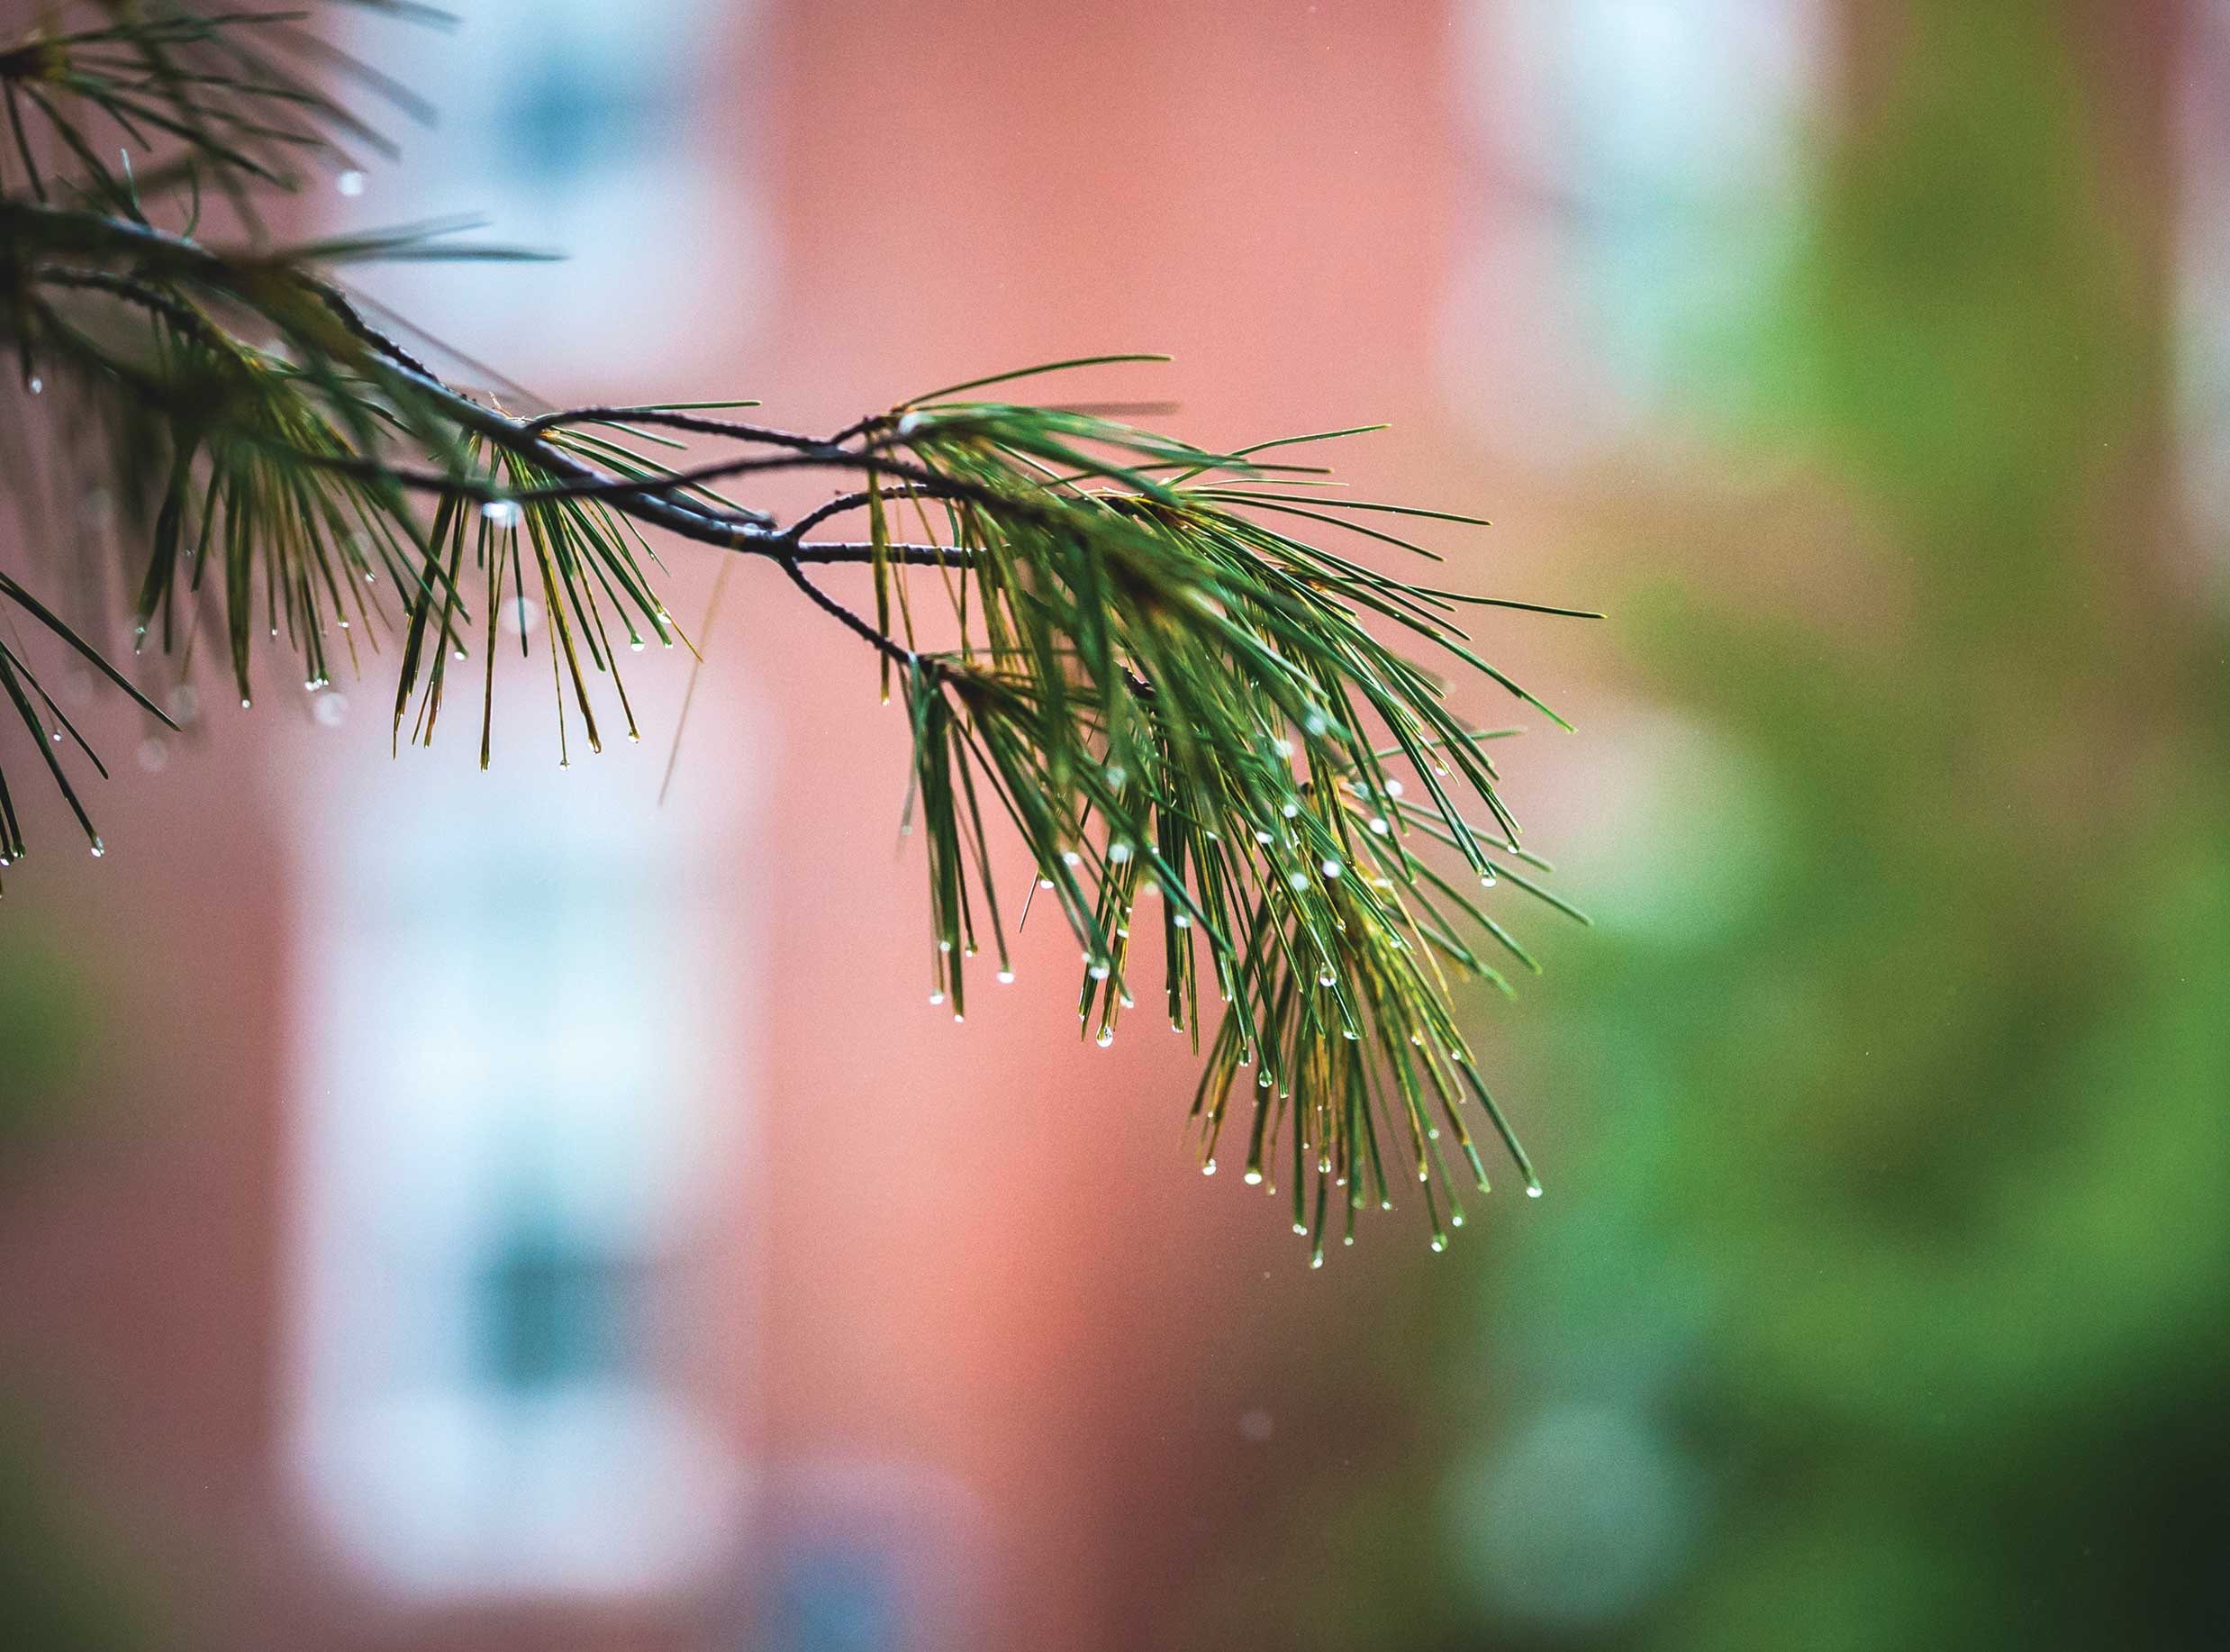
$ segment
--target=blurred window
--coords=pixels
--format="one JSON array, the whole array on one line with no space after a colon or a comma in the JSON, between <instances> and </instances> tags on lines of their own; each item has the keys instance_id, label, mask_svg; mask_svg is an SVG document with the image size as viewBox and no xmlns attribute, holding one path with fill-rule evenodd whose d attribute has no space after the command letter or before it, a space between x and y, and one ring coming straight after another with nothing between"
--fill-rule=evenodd
<instances>
[{"instance_id":1,"label":"blurred window","mask_svg":"<svg viewBox=\"0 0 2230 1652\"><path fill-rule=\"evenodd\" d=\"M857 1540L800 1545L784 1556L773 1581L770 1627L764 1644L774 1652L901 1652L910 1642L902 1626L898 1585L891 1556L878 1548Z\"/></svg>"},{"instance_id":2,"label":"blurred window","mask_svg":"<svg viewBox=\"0 0 2230 1652\"><path fill-rule=\"evenodd\" d=\"M2180 52L2177 110L2180 129L2181 213L2177 239L2180 322L2176 350L2177 412L2181 435L2183 493L2192 525L2212 539L2230 536L2230 11L2218 5L2190 7L2184 50Z\"/></svg>"},{"instance_id":3,"label":"blurred window","mask_svg":"<svg viewBox=\"0 0 2230 1652\"><path fill-rule=\"evenodd\" d=\"M911 1652L982 1644L983 1509L963 1483L931 1464L909 1458L821 1459L797 1464L769 1491L766 1524L757 1531L760 1585L745 1615L730 1625L722 1643L754 1652Z\"/></svg>"},{"instance_id":4,"label":"blurred window","mask_svg":"<svg viewBox=\"0 0 2230 1652\"><path fill-rule=\"evenodd\" d=\"M302 1075L297 1128L295 1460L312 1502L353 1561L400 1594L421 1597L668 1591L721 1556L731 1536L732 1455L719 1420L693 1402L686 1377L693 1326L740 1326L747 1303L703 1301L731 1215L721 1171L739 1097L709 982L733 981L722 956L736 914L704 889L715 858L684 823L645 818L656 784L646 775L572 778L524 758L489 776L459 774L437 753L310 792L317 805L297 906Z\"/></svg>"},{"instance_id":5,"label":"blurred window","mask_svg":"<svg viewBox=\"0 0 2230 1652\"><path fill-rule=\"evenodd\" d=\"M1754 324L1757 304L1801 220L1808 133L1822 91L1827 23L1822 0L1470 0L1464 8L1460 91L1479 159L1474 237L1457 279L1446 355L1453 395L1489 432L1551 460L1621 438L1644 422L1691 413L1713 383L1712 359Z\"/></svg>"},{"instance_id":6,"label":"blurred window","mask_svg":"<svg viewBox=\"0 0 2230 1652\"><path fill-rule=\"evenodd\" d=\"M520 265L402 264L358 271L362 287L445 342L532 384L549 371L624 378L639 393L664 374L703 365L703 336L677 319L709 316L739 340L759 308L765 249L756 103L735 89L754 49L758 7L748 0L461 0L454 30L404 28L374 14L357 23L359 52L394 71L440 111L431 129L390 121L405 151L399 166L368 168L345 214L351 226L458 217L480 221L474 241L560 253L561 262Z\"/></svg>"}]
</instances>

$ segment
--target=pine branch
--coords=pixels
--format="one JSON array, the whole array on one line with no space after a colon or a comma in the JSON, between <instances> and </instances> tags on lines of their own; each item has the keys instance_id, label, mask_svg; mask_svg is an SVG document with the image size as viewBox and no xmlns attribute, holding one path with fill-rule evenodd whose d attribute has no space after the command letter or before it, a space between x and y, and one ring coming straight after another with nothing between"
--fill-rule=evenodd
<instances>
[{"instance_id":1,"label":"pine branch","mask_svg":"<svg viewBox=\"0 0 2230 1652\"><path fill-rule=\"evenodd\" d=\"M1249 1182L1285 1183L1313 1254L1415 1171L1437 1248L1463 1217L1456 1184L1489 1185L1468 1116L1482 1117L1533 1192L1539 1186L1458 1025L1452 985L1465 976L1509 990L1493 953L1535 967L1481 895L1499 882L1579 916L1514 867L1529 863L1479 731L1448 710L1443 679L1381 640L1399 632L1555 716L1480 655L1455 620L1465 604L1577 613L1456 593L1387 575L1358 558L1372 548L1434 554L1385 524L1467 524L1476 518L1350 498L1303 456L1349 430L1215 453L1120 420L1127 409L981 399L1020 378L1138 358L1088 358L948 386L820 436L737 419L749 403L594 405L521 416L450 385L367 319L331 272L369 259L520 256L457 242L442 225L280 248L260 234L251 199L385 137L321 90L312 67L335 61L292 18L122 0L78 7L91 21L0 47L13 168L0 170L0 339L54 415L1 431L17 467L95 480L138 507L124 573L138 644L180 654L208 631L248 704L264 645L284 643L313 689L385 633L400 639L394 740L432 738L454 669L475 667L487 764L496 615L505 602L541 604L558 684L561 761L574 719L597 750L612 709L637 737L616 644L675 643L648 530L775 565L810 606L863 642L908 709L915 754L907 821L928 848L936 1001L965 1015L970 962L988 946L1011 980L993 824L1003 815L1051 900L1080 941L1083 1031L1105 1045L1134 1006L1133 928L1159 933L1164 1012L1203 1050L1202 987L1214 995L1195 1114L1206 1171L1237 1157ZM95 849L101 842L55 748L66 734L98 769L16 645L0 645L0 687ZM785 523L730 491L792 469L848 477L838 496ZM150 701L9 575L0 596L161 716ZM872 613L839 602L807 570L851 564L870 572ZM241 235L229 244L196 233L204 187L231 200ZM24 834L0 773L0 863L22 858ZM408 93L362 71L354 81L408 111ZM147 161L102 159L119 131ZM1299 535L1352 534L1353 554Z\"/></svg>"}]
</instances>

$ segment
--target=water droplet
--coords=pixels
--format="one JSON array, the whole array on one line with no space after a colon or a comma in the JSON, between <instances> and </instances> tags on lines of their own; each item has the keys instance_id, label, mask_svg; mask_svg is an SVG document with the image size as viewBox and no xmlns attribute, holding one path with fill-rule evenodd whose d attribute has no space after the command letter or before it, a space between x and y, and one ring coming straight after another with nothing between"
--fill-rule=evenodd
<instances>
[{"instance_id":1,"label":"water droplet","mask_svg":"<svg viewBox=\"0 0 2230 1652\"><path fill-rule=\"evenodd\" d=\"M1465 1216L1461 1210L1452 1211L1450 1221L1452 1226L1460 1228L1465 1224Z\"/></svg>"},{"instance_id":2,"label":"water droplet","mask_svg":"<svg viewBox=\"0 0 2230 1652\"><path fill-rule=\"evenodd\" d=\"M1074 868L1081 865L1082 856L1076 851L1071 850L1063 852L1061 858L1065 866Z\"/></svg>"},{"instance_id":3,"label":"water droplet","mask_svg":"<svg viewBox=\"0 0 2230 1652\"><path fill-rule=\"evenodd\" d=\"M1445 1252L1446 1242L1445 1236L1436 1233L1432 1238L1430 1243L1431 1249L1437 1253Z\"/></svg>"},{"instance_id":4,"label":"water droplet","mask_svg":"<svg viewBox=\"0 0 2230 1652\"><path fill-rule=\"evenodd\" d=\"M1389 821L1382 816L1373 816L1369 821L1369 830L1374 834L1382 836L1389 835L1391 829Z\"/></svg>"},{"instance_id":5,"label":"water droplet","mask_svg":"<svg viewBox=\"0 0 2230 1652\"><path fill-rule=\"evenodd\" d=\"M963 1023L965 1021L965 1014L956 1012L953 1019L956 1023Z\"/></svg>"},{"instance_id":6,"label":"water droplet","mask_svg":"<svg viewBox=\"0 0 2230 1652\"><path fill-rule=\"evenodd\" d=\"M1202 1175L1214 1175L1217 1171L1217 1162L1212 1157L1204 1161L1202 1165Z\"/></svg>"},{"instance_id":7,"label":"water droplet","mask_svg":"<svg viewBox=\"0 0 2230 1652\"><path fill-rule=\"evenodd\" d=\"M1403 795L1405 788L1403 783L1398 779L1389 779L1385 784L1384 790L1389 796L1398 798Z\"/></svg>"},{"instance_id":8,"label":"water droplet","mask_svg":"<svg viewBox=\"0 0 2230 1652\"><path fill-rule=\"evenodd\" d=\"M1244 1180L1248 1185L1258 1185L1263 1181L1263 1173L1257 1168L1250 1166L1244 1174Z\"/></svg>"},{"instance_id":9,"label":"water droplet","mask_svg":"<svg viewBox=\"0 0 2230 1652\"><path fill-rule=\"evenodd\" d=\"M1125 864L1131 858L1133 852L1131 846L1128 843L1120 840L1110 844L1108 850L1108 858L1112 864Z\"/></svg>"},{"instance_id":10,"label":"water droplet","mask_svg":"<svg viewBox=\"0 0 2230 1652\"><path fill-rule=\"evenodd\" d=\"M1094 980L1103 980L1108 978L1111 972L1110 964L1104 960L1094 960L1088 969L1088 976Z\"/></svg>"},{"instance_id":11,"label":"water droplet","mask_svg":"<svg viewBox=\"0 0 2230 1652\"><path fill-rule=\"evenodd\" d=\"M1257 829L1253 835L1259 845L1268 846L1274 841L1273 834L1266 831Z\"/></svg>"},{"instance_id":12,"label":"water droplet","mask_svg":"<svg viewBox=\"0 0 2230 1652\"><path fill-rule=\"evenodd\" d=\"M96 837L92 840L90 846L90 853L92 857L96 858L104 857L105 853L104 844L101 839Z\"/></svg>"},{"instance_id":13,"label":"water droplet","mask_svg":"<svg viewBox=\"0 0 2230 1652\"><path fill-rule=\"evenodd\" d=\"M1323 1257L1319 1254L1312 1254L1310 1266L1313 1269L1320 1269L1323 1266Z\"/></svg>"},{"instance_id":14,"label":"water droplet","mask_svg":"<svg viewBox=\"0 0 2230 1652\"><path fill-rule=\"evenodd\" d=\"M645 640L639 635L631 635L630 643L630 650L640 653L648 647Z\"/></svg>"},{"instance_id":15,"label":"water droplet","mask_svg":"<svg viewBox=\"0 0 2230 1652\"><path fill-rule=\"evenodd\" d=\"M1530 1198L1538 1198L1542 1196L1542 1188L1537 1185L1528 1185L1526 1194Z\"/></svg>"},{"instance_id":16,"label":"water droplet","mask_svg":"<svg viewBox=\"0 0 2230 1652\"><path fill-rule=\"evenodd\" d=\"M479 507L479 513L488 525L500 530L514 528L519 524L522 514L521 508L515 501L505 498L494 498L483 502Z\"/></svg>"},{"instance_id":17,"label":"water droplet","mask_svg":"<svg viewBox=\"0 0 2230 1652\"><path fill-rule=\"evenodd\" d=\"M1189 914L1179 912L1174 915L1172 920L1174 927L1180 930L1186 930L1192 927L1192 921Z\"/></svg>"},{"instance_id":18,"label":"water droplet","mask_svg":"<svg viewBox=\"0 0 2230 1652\"><path fill-rule=\"evenodd\" d=\"M1128 778L1127 770L1119 766L1108 767L1105 776L1108 785L1112 789L1120 789L1127 784Z\"/></svg>"},{"instance_id":19,"label":"water droplet","mask_svg":"<svg viewBox=\"0 0 2230 1652\"><path fill-rule=\"evenodd\" d=\"M938 944L940 953L948 954L952 952L953 949L952 942L948 939L940 939Z\"/></svg>"},{"instance_id":20,"label":"water droplet","mask_svg":"<svg viewBox=\"0 0 2230 1652\"><path fill-rule=\"evenodd\" d=\"M1310 737L1319 737L1327 731L1328 725L1328 720L1321 712L1310 712L1304 720L1304 731Z\"/></svg>"},{"instance_id":21,"label":"water droplet","mask_svg":"<svg viewBox=\"0 0 2230 1652\"><path fill-rule=\"evenodd\" d=\"M1296 871L1288 875L1288 883L1290 887L1296 891L1305 890L1309 885L1309 880L1305 873Z\"/></svg>"},{"instance_id":22,"label":"water droplet","mask_svg":"<svg viewBox=\"0 0 2230 1652\"><path fill-rule=\"evenodd\" d=\"M940 1005L946 1001L946 994L941 991L930 993L928 1002L932 1005Z\"/></svg>"},{"instance_id":23,"label":"water droplet","mask_svg":"<svg viewBox=\"0 0 2230 1652\"><path fill-rule=\"evenodd\" d=\"M1282 807L1282 814L1288 820L1297 818L1301 812L1300 804L1296 802L1287 801Z\"/></svg>"},{"instance_id":24,"label":"water droplet","mask_svg":"<svg viewBox=\"0 0 2230 1652\"><path fill-rule=\"evenodd\" d=\"M1327 858L1320 863L1320 868L1327 878L1336 879L1341 876L1343 870L1342 864L1335 858Z\"/></svg>"},{"instance_id":25,"label":"water droplet","mask_svg":"<svg viewBox=\"0 0 2230 1652\"><path fill-rule=\"evenodd\" d=\"M1273 747L1277 756L1283 758L1290 758L1294 753L1295 748L1290 740L1280 738L1274 741Z\"/></svg>"},{"instance_id":26,"label":"water droplet","mask_svg":"<svg viewBox=\"0 0 2230 1652\"><path fill-rule=\"evenodd\" d=\"M339 174L335 180L335 186L338 193L345 197L355 198L363 195L367 181L365 174L357 169L349 169Z\"/></svg>"},{"instance_id":27,"label":"water droplet","mask_svg":"<svg viewBox=\"0 0 2230 1652\"><path fill-rule=\"evenodd\" d=\"M242 709L249 709L251 705L251 700L247 697L243 697L240 702L240 705Z\"/></svg>"},{"instance_id":28,"label":"water droplet","mask_svg":"<svg viewBox=\"0 0 2230 1652\"><path fill-rule=\"evenodd\" d=\"M1481 878L1482 886L1491 887L1496 885L1498 880L1495 872L1490 868L1483 873Z\"/></svg>"},{"instance_id":29,"label":"water droplet","mask_svg":"<svg viewBox=\"0 0 2230 1652\"><path fill-rule=\"evenodd\" d=\"M1114 1039L1114 1035L1111 1029L1102 1029L1097 1036L1096 1042L1102 1048L1111 1046Z\"/></svg>"},{"instance_id":30,"label":"water droplet","mask_svg":"<svg viewBox=\"0 0 2230 1652\"><path fill-rule=\"evenodd\" d=\"M458 662L464 662L467 658L466 650L460 648L453 649L453 660Z\"/></svg>"},{"instance_id":31,"label":"water droplet","mask_svg":"<svg viewBox=\"0 0 2230 1652\"><path fill-rule=\"evenodd\" d=\"M1015 972L1011 969L1002 969L998 972L996 979L1001 985L1011 985L1015 981L1016 977Z\"/></svg>"},{"instance_id":32,"label":"water droplet","mask_svg":"<svg viewBox=\"0 0 2230 1652\"><path fill-rule=\"evenodd\" d=\"M1335 985L1337 980L1336 972L1328 966L1320 970L1318 978L1320 986L1329 987Z\"/></svg>"},{"instance_id":33,"label":"water droplet","mask_svg":"<svg viewBox=\"0 0 2230 1652\"><path fill-rule=\"evenodd\" d=\"M1038 882L1038 887L1042 890L1049 891L1056 887L1054 881L1051 877L1041 876Z\"/></svg>"},{"instance_id":34,"label":"water droplet","mask_svg":"<svg viewBox=\"0 0 2230 1652\"><path fill-rule=\"evenodd\" d=\"M44 386L43 380L41 377L34 375L27 382L27 388L32 395L36 395L42 394Z\"/></svg>"}]
</instances>

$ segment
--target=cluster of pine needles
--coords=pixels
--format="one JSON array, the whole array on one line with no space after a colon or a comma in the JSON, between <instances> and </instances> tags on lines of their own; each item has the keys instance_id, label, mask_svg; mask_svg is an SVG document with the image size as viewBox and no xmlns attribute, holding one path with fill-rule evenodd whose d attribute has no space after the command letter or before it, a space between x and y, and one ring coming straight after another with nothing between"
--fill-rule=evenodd
<instances>
[{"instance_id":1,"label":"cluster of pine needles","mask_svg":"<svg viewBox=\"0 0 2230 1652\"><path fill-rule=\"evenodd\" d=\"M1410 533L1473 518L1354 499L1312 458L1345 430L1217 453L1124 422L1105 408L985 399L1038 373L1148 358L1092 357L943 388L822 437L744 422L745 402L517 411L447 383L343 284L366 259L522 256L458 242L446 225L285 246L262 232L253 192L295 189L391 147L375 123L322 88L337 82L410 117L410 94L323 44L304 16L112 0L79 5L0 50L0 333L28 396L0 434L0 459L113 495L125 525L104 576L136 640L192 668L196 649L214 649L244 705L275 653L313 691L395 648L394 739L430 740L458 675L479 703L484 765L503 606L532 601L545 618L562 755L636 725L621 657L677 640L649 530L770 563L811 604L873 649L884 697L902 697L913 733L908 826L927 847L935 1001L962 1016L983 954L1010 980L1010 912L1055 903L1080 944L1084 1035L1108 1044L1145 990L1205 1059L1193 1110L1203 1162L1285 1190L1314 1255L1415 1175L1437 1249L1463 1218L1459 1185L1488 1188L1482 1130L1539 1186L1459 1024L1453 984L1536 965L1486 903L1500 885L1579 916L1543 887L1500 792L1491 741L1450 711L1444 679L1384 639L1403 639L1551 713L1482 658L1457 622L1465 607L1530 608L1379 572L1385 552L1437 559ZM61 746L100 762L39 681L22 627L0 627L0 687L95 851L102 847ZM155 702L14 576L0 572L0 603L163 718ZM833 472L848 490L787 523L734 497L761 471ZM1000 888L1000 820L1035 863L1034 887ZM865 569L873 606L855 611L823 588L821 568ZM0 865L24 855L24 828L0 770ZM204 202L226 218L228 240L201 233ZM425 20L424 8L365 0L364 9Z\"/></svg>"}]
</instances>

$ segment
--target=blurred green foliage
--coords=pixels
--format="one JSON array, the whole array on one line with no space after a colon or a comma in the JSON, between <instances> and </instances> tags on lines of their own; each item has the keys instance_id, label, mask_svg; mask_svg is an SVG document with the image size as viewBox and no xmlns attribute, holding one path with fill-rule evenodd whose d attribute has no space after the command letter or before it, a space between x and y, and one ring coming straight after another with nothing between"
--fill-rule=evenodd
<instances>
[{"instance_id":1,"label":"blurred green foliage","mask_svg":"<svg viewBox=\"0 0 2230 1652\"><path fill-rule=\"evenodd\" d=\"M0 1645L46 1652L120 1652L151 1643L147 1608L138 1591L136 1574L122 1565L93 1519L69 1505L68 1492L18 1422L0 1422Z\"/></svg>"},{"instance_id":2,"label":"blurred green foliage","mask_svg":"<svg viewBox=\"0 0 2230 1652\"><path fill-rule=\"evenodd\" d=\"M2162 408L2170 321L2155 276L2162 204L2112 198L2102 128L2165 113L2112 107L2040 7L1934 0L1897 10L1891 71L1826 159L1807 244L1736 368L1764 418L1739 434L1734 463L1798 460L1864 525L1847 543L1786 548L1818 561L1818 603L1800 613L1725 574L1726 545L1688 546L1683 579L1618 602L1645 693L1686 733L1658 754L1672 801L1626 831L1634 923L1609 892L1582 891L1604 925L1532 997L1533 1060L1581 1122L1561 1141L1539 1221L1496 1226L1509 1257L1487 1291L1450 1282L1419 1321L1454 1324L1432 1411L1474 1416L1483 1390L1504 1408L1481 1438L1425 1440L1376 1494L1326 1488L1338 1516L1271 1522L1271 1546L1308 1575L1246 1601L1292 1600L1280 1645L1836 1648L2230 1647L2230 1231L2218 1189L2230 1156L2230 725L2222 616L2179 588Z\"/></svg>"},{"instance_id":3,"label":"blurred green foliage","mask_svg":"<svg viewBox=\"0 0 2230 1652\"><path fill-rule=\"evenodd\" d=\"M93 1516L77 1507L68 1480L47 1457L37 1425L8 1371L0 1367L0 1645L50 1652L121 1652L150 1643L149 1622L136 1570L119 1555ZM63 1140L93 1046L93 1021L85 988L63 958L22 935L19 917L0 951L0 1203L41 1152Z\"/></svg>"},{"instance_id":4,"label":"blurred green foliage","mask_svg":"<svg viewBox=\"0 0 2230 1652\"><path fill-rule=\"evenodd\" d=\"M61 960L20 932L24 925L19 921L5 936L5 950L0 950L0 1173L39 1141L47 1139L60 1121L70 1082L79 1076L92 1039L83 1000Z\"/></svg>"}]
</instances>

